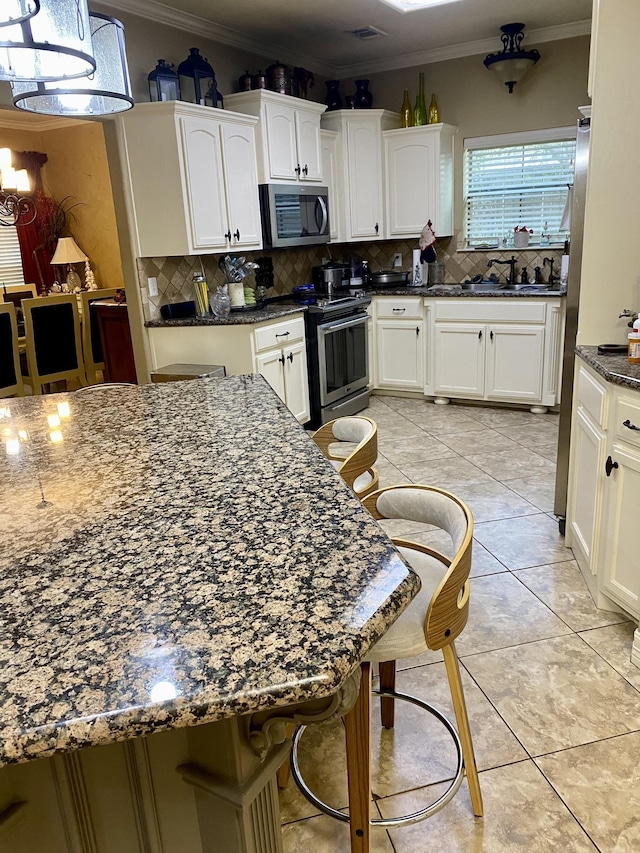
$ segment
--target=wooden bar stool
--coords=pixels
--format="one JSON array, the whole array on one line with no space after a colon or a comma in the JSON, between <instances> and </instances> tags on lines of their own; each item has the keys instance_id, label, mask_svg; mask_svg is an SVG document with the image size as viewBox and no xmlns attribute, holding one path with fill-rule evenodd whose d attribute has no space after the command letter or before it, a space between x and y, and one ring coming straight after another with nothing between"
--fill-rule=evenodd
<instances>
[{"instance_id":1,"label":"wooden bar stool","mask_svg":"<svg viewBox=\"0 0 640 853\"><path fill-rule=\"evenodd\" d=\"M377 444L377 426L373 420L360 415L336 419L325 424L314 433L313 440L350 488L361 498L378 488L378 471L373 467L378 455ZM337 446L342 442L350 448L342 454Z\"/></svg>"}]
</instances>

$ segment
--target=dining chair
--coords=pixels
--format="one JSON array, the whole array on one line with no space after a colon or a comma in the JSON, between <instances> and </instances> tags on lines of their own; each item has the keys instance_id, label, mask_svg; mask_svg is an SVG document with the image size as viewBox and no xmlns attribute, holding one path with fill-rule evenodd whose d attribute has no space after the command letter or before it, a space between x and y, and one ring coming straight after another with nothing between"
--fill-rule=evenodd
<instances>
[{"instance_id":1,"label":"dining chair","mask_svg":"<svg viewBox=\"0 0 640 853\"><path fill-rule=\"evenodd\" d=\"M0 398L24 395L24 388L20 365L20 361L18 345L18 333L15 306L9 301L8 303L0 303Z\"/></svg>"},{"instance_id":2,"label":"dining chair","mask_svg":"<svg viewBox=\"0 0 640 853\"><path fill-rule=\"evenodd\" d=\"M359 737L347 732L347 754L349 803L358 802L358 792L371 790L371 769L370 728L368 745L363 742L363 733L370 722L370 697L362 693L369 690L371 664L379 665L380 688L371 692L381 696L382 726L388 729L394 728L394 700L406 701L428 712L443 724L453 741L457 756L457 767L446 789L435 802L408 815L371 821L372 825L393 826L414 823L430 817L445 806L455 795L466 775L474 815L483 816L483 804L455 643L467 622L470 595L469 578L471 563L473 520L469 508L456 496L444 490L424 485L401 485L380 489L366 496L362 502L376 519L402 519L445 531L452 540L453 557L449 558L434 548L403 538L393 538L393 543L421 580L421 590L397 620L369 652L363 665L363 680L358 705L361 722ZM428 650L442 650L456 720L457 728L434 705L395 690L396 660L416 657ZM291 773L304 796L320 810L339 820L349 821L349 816L326 805L310 790L300 773L297 754L304 727L299 725L294 735L291 756ZM359 809L361 820L368 821L368 807Z\"/></svg>"},{"instance_id":3,"label":"dining chair","mask_svg":"<svg viewBox=\"0 0 640 853\"><path fill-rule=\"evenodd\" d=\"M75 380L83 386L86 382L81 346L79 315L77 297L73 294L60 294L53 296L22 300L22 305L25 321L27 372L22 374L25 384L30 385L34 394L41 394L43 385L53 382Z\"/></svg>"},{"instance_id":4,"label":"dining chair","mask_svg":"<svg viewBox=\"0 0 640 853\"><path fill-rule=\"evenodd\" d=\"M359 415L339 418L326 423L313 434L313 440L350 488L351 488L360 499L377 488L379 477L374 465L377 458L377 426L373 420L367 417Z\"/></svg>"},{"instance_id":5,"label":"dining chair","mask_svg":"<svg viewBox=\"0 0 640 853\"><path fill-rule=\"evenodd\" d=\"M98 383L97 371L104 371L104 360L99 325L94 306L96 302L105 299L112 299L117 292L117 288L107 288L80 292L82 323L82 348L87 384L92 385Z\"/></svg>"}]
</instances>

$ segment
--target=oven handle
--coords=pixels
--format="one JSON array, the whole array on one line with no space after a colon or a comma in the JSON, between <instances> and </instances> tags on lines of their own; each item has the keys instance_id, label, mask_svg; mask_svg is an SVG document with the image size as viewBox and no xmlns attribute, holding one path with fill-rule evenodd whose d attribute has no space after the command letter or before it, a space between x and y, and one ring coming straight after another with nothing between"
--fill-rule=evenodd
<instances>
[{"instance_id":1,"label":"oven handle","mask_svg":"<svg viewBox=\"0 0 640 853\"><path fill-rule=\"evenodd\" d=\"M356 317L337 322L318 325L318 330L324 333L343 329L360 324L364 322L366 323L368 319L368 315L362 314Z\"/></svg>"},{"instance_id":2,"label":"oven handle","mask_svg":"<svg viewBox=\"0 0 640 853\"><path fill-rule=\"evenodd\" d=\"M328 215L327 206L322 196L317 196L316 205L316 225L318 225L317 208L319 204L322 210L322 221L319 226L319 234L324 236L326 228L328 219Z\"/></svg>"}]
</instances>

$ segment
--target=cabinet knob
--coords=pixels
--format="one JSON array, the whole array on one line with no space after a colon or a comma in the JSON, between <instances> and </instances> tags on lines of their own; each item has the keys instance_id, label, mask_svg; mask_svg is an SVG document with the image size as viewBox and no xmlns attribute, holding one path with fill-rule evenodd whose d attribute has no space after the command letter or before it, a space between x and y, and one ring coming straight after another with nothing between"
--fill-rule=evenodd
<instances>
[{"instance_id":1,"label":"cabinet knob","mask_svg":"<svg viewBox=\"0 0 640 853\"><path fill-rule=\"evenodd\" d=\"M493 341L494 335L493 331L490 331L490 340Z\"/></svg>"},{"instance_id":2,"label":"cabinet knob","mask_svg":"<svg viewBox=\"0 0 640 853\"><path fill-rule=\"evenodd\" d=\"M299 177L301 173L301 168L299 163L295 168L294 170L295 172L298 176Z\"/></svg>"},{"instance_id":3,"label":"cabinet knob","mask_svg":"<svg viewBox=\"0 0 640 853\"><path fill-rule=\"evenodd\" d=\"M240 234L239 229L234 232L234 236L237 241L240 241Z\"/></svg>"},{"instance_id":4,"label":"cabinet knob","mask_svg":"<svg viewBox=\"0 0 640 853\"><path fill-rule=\"evenodd\" d=\"M285 359L284 355L281 355L278 360L280 363L284 365L285 363Z\"/></svg>"},{"instance_id":5,"label":"cabinet knob","mask_svg":"<svg viewBox=\"0 0 640 853\"><path fill-rule=\"evenodd\" d=\"M416 335L419 336L420 329L418 325L416 328Z\"/></svg>"},{"instance_id":6,"label":"cabinet knob","mask_svg":"<svg viewBox=\"0 0 640 853\"><path fill-rule=\"evenodd\" d=\"M483 335L483 333L481 329L478 333L478 339L481 340Z\"/></svg>"},{"instance_id":7,"label":"cabinet knob","mask_svg":"<svg viewBox=\"0 0 640 853\"><path fill-rule=\"evenodd\" d=\"M304 167L302 170L302 171L306 177L308 174L308 166L306 163Z\"/></svg>"},{"instance_id":8,"label":"cabinet knob","mask_svg":"<svg viewBox=\"0 0 640 853\"><path fill-rule=\"evenodd\" d=\"M640 431L640 427L636 426L635 424L631 423L629 419L628 419L623 422L623 426L624 426L631 430L636 431Z\"/></svg>"},{"instance_id":9,"label":"cabinet knob","mask_svg":"<svg viewBox=\"0 0 640 853\"><path fill-rule=\"evenodd\" d=\"M287 356L287 358L292 364L294 358L293 353L289 353Z\"/></svg>"},{"instance_id":10,"label":"cabinet knob","mask_svg":"<svg viewBox=\"0 0 640 853\"><path fill-rule=\"evenodd\" d=\"M231 231L229 230L230 231L226 232L224 236L225 236L226 240L230 242L232 237Z\"/></svg>"},{"instance_id":11,"label":"cabinet knob","mask_svg":"<svg viewBox=\"0 0 640 853\"><path fill-rule=\"evenodd\" d=\"M613 461L611 456L608 457L605 464L605 468L606 476L609 477L614 469L618 469L619 465L617 462Z\"/></svg>"},{"instance_id":12,"label":"cabinet knob","mask_svg":"<svg viewBox=\"0 0 640 853\"><path fill-rule=\"evenodd\" d=\"M379 223L376 222L375 227L375 231L377 235L379 232Z\"/></svg>"}]
</instances>

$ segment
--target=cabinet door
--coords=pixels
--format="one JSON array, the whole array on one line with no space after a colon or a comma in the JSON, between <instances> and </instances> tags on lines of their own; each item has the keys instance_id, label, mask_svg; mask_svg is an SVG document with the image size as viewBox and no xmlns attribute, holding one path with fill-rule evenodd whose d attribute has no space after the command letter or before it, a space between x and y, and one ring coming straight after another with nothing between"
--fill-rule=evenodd
<instances>
[{"instance_id":1,"label":"cabinet door","mask_svg":"<svg viewBox=\"0 0 640 853\"><path fill-rule=\"evenodd\" d=\"M298 162L301 168L300 180L319 183L322 181L322 156L320 134L320 116L316 113L309 113L303 110L298 110L295 114L295 120L298 158Z\"/></svg>"},{"instance_id":2,"label":"cabinet door","mask_svg":"<svg viewBox=\"0 0 640 853\"><path fill-rule=\"evenodd\" d=\"M340 239L340 223L337 182L339 172L337 159L338 155L337 134L330 132L321 132L322 158L322 169L323 181L328 189L329 218L330 238L332 242Z\"/></svg>"},{"instance_id":3,"label":"cabinet door","mask_svg":"<svg viewBox=\"0 0 640 853\"><path fill-rule=\"evenodd\" d=\"M623 444L613 444L611 451L612 460L618 467L611 470L611 476L604 478L605 508L600 563L602 567L603 588L629 612L640 619L640 572L638 554L638 496L640 492L640 455Z\"/></svg>"},{"instance_id":4,"label":"cabinet door","mask_svg":"<svg viewBox=\"0 0 640 853\"><path fill-rule=\"evenodd\" d=\"M600 510L602 490L605 438L603 434L592 422L581 405L576 413L571 440L571 478L568 491L568 522L572 532L574 551L578 563L589 584L588 576L597 574L596 550L598 542L595 532L600 520Z\"/></svg>"},{"instance_id":5,"label":"cabinet door","mask_svg":"<svg viewBox=\"0 0 640 853\"><path fill-rule=\"evenodd\" d=\"M293 108L285 105L266 103L265 112L267 128L266 135L268 149L269 171L271 179L291 181L297 181L297 169L299 164L296 146L296 135L295 112Z\"/></svg>"},{"instance_id":6,"label":"cabinet door","mask_svg":"<svg viewBox=\"0 0 640 853\"><path fill-rule=\"evenodd\" d=\"M305 341L283 348L283 352L285 360L284 371L285 402L292 413L300 423L304 423L310 419L309 390Z\"/></svg>"},{"instance_id":7,"label":"cabinet door","mask_svg":"<svg viewBox=\"0 0 640 853\"><path fill-rule=\"evenodd\" d=\"M387 320L378 320L376 327L377 378L378 387L405 390L411 389L422 390L424 382L424 330L422 321Z\"/></svg>"},{"instance_id":8,"label":"cabinet door","mask_svg":"<svg viewBox=\"0 0 640 853\"><path fill-rule=\"evenodd\" d=\"M256 356L255 360L256 364L256 371L264 377L283 402L286 402L286 397L284 379L284 357L282 349L269 351Z\"/></svg>"},{"instance_id":9,"label":"cabinet door","mask_svg":"<svg viewBox=\"0 0 640 853\"><path fill-rule=\"evenodd\" d=\"M419 235L428 219L433 221L435 234L441 233L437 219L439 178L437 166L437 139L433 136L417 136L413 134L406 138L394 136L385 138L386 153L387 221L387 236L391 238L400 238Z\"/></svg>"},{"instance_id":10,"label":"cabinet door","mask_svg":"<svg viewBox=\"0 0 640 853\"><path fill-rule=\"evenodd\" d=\"M224 186L224 175L221 145L220 123L206 119L180 118L185 172L185 193L189 218L189 232L192 252L222 249L226 249L227 216ZM170 216L172 211L167 211L166 215Z\"/></svg>"},{"instance_id":11,"label":"cabinet door","mask_svg":"<svg viewBox=\"0 0 640 853\"><path fill-rule=\"evenodd\" d=\"M232 235L231 243L234 248L262 248L261 222L260 217L254 129L250 127L227 124L221 124L226 183L227 203L229 213L228 228Z\"/></svg>"},{"instance_id":12,"label":"cabinet door","mask_svg":"<svg viewBox=\"0 0 640 853\"><path fill-rule=\"evenodd\" d=\"M348 239L376 239L382 236L382 180L381 139L379 126L373 126L370 122L353 120L348 123L347 136L347 148L348 156L347 171L349 186L349 210Z\"/></svg>"},{"instance_id":13,"label":"cabinet door","mask_svg":"<svg viewBox=\"0 0 640 853\"><path fill-rule=\"evenodd\" d=\"M485 325L436 323L434 327L435 377L435 392L444 396L463 397L484 397L485 351L486 330Z\"/></svg>"},{"instance_id":14,"label":"cabinet door","mask_svg":"<svg viewBox=\"0 0 640 853\"><path fill-rule=\"evenodd\" d=\"M539 327L508 325L492 325L487 328L488 338L486 343L487 361L487 376L486 395L488 399L496 400L529 402L540 401L542 392L544 353L544 328Z\"/></svg>"}]
</instances>

